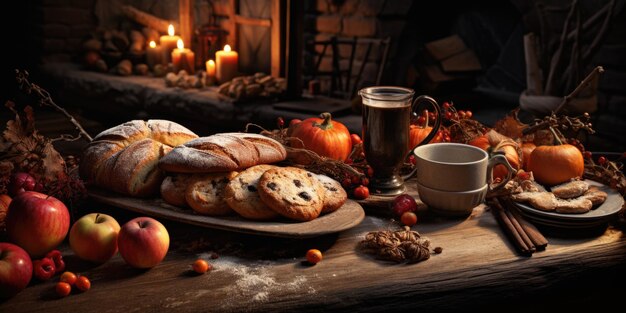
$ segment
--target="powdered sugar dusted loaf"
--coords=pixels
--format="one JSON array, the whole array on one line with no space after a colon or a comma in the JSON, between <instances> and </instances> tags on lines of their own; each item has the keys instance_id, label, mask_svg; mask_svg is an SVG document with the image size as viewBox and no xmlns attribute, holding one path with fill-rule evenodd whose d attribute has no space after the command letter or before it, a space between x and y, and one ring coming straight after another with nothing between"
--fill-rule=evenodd
<instances>
[{"instance_id":1,"label":"powdered sugar dusted loaf","mask_svg":"<svg viewBox=\"0 0 626 313\"><path fill-rule=\"evenodd\" d=\"M84 151L80 168L81 176L86 180L99 186L125 194L136 196L149 196L157 193L164 176L157 166L158 160L175 146L182 144L198 136L186 128L176 123L165 120L133 120L106 130L97 135Z\"/></svg>"},{"instance_id":2,"label":"powdered sugar dusted loaf","mask_svg":"<svg viewBox=\"0 0 626 313\"><path fill-rule=\"evenodd\" d=\"M165 171L177 173L205 173L235 171L243 170L255 165L279 162L286 158L286 151L280 143L270 138L258 134L238 133L222 133L198 138L176 147L159 161L159 167Z\"/></svg>"}]
</instances>

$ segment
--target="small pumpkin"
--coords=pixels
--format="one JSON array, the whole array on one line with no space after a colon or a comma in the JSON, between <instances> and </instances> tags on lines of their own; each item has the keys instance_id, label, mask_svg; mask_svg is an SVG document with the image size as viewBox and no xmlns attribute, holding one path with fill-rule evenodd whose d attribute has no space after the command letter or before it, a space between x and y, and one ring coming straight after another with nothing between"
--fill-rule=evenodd
<instances>
[{"instance_id":1,"label":"small pumpkin","mask_svg":"<svg viewBox=\"0 0 626 313\"><path fill-rule=\"evenodd\" d=\"M425 127L421 127L416 125L410 125L409 136L409 147L407 148L411 149L415 147L425 139L430 133L433 129L433 128L429 126ZM439 142L441 141L436 138L438 137L434 137L429 143L432 143Z\"/></svg>"},{"instance_id":2,"label":"small pumpkin","mask_svg":"<svg viewBox=\"0 0 626 313\"><path fill-rule=\"evenodd\" d=\"M319 118L314 117L306 119L301 122L290 125L288 132L290 139L290 146L297 148L304 148L313 151L322 156L345 162L352 150L352 143L349 130L342 123L332 120L331 113L322 113Z\"/></svg>"},{"instance_id":3,"label":"small pumpkin","mask_svg":"<svg viewBox=\"0 0 626 313\"><path fill-rule=\"evenodd\" d=\"M494 130L491 130L481 136L479 136L470 141L469 144L487 151L490 155L494 153L503 153L510 165L517 170L520 168L521 162L519 149L519 145L511 139L501 134ZM507 176L508 170L504 165L497 165L493 171L493 177L503 179Z\"/></svg>"},{"instance_id":4,"label":"small pumpkin","mask_svg":"<svg viewBox=\"0 0 626 313\"><path fill-rule=\"evenodd\" d=\"M528 166L528 170L533 172L534 177L537 182L545 185L552 186L566 182L573 178L582 177L584 170L584 159L582 154L579 149L572 145L566 144L560 145L542 145L535 148L530 155Z\"/></svg>"},{"instance_id":5,"label":"small pumpkin","mask_svg":"<svg viewBox=\"0 0 626 313\"><path fill-rule=\"evenodd\" d=\"M528 165L530 157L531 152L537 147L534 143L530 142L523 142L521 146L522 154L522 168L526 170L528 170Z\"/></svg>"}]
</instances>

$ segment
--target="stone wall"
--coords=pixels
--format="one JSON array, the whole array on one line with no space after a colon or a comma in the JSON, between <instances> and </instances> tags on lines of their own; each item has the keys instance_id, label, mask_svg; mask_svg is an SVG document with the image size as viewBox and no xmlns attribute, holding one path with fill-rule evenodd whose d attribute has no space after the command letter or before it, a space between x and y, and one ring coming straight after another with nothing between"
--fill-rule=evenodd
<instances>
[{"instance_id":1,"label":"stone wall","mask_svg":"<svg viewBox=\"0 0 626 313\"><path fill-rule=\"evenodd\" d=\"M408 18L407 13L415 1L411 0L305 0L305 42L327 40L333 36L345 37L376 38L384 38L390 35L391 41L391 48L388 61L393 59L397 54L398 41L406 24ZM353 66L353 75L357 74L362 62L367 62L362 78L361 85L371 85L375 83L379 61L383 51L374 47L368 60L363 60L365 45L358 45ZM316 60L322 51L322 46L315 46L307 45L304 55L304 69L305 75L313 72ZM329 47L319 66L318 71L332 71L332 52ZM340 56L340 68L347 69L351 49L349 46L340 46L339 52ZM323 93L329 86L329 79L321 79Z\"/></svg>"},{"instance_id":2,"label":"stone wall","mask_svg":"<svg viewBox=\"0 0 626 313\"><path fill-rule=\"evenodd\" d=\"M96 0L38 0L32 2L32 22L33 40L29 43L34 51L40 56L39 62L47 63L50 62L69 62L79 49L83 38L96 28L97 21L93 13Z\"/></svg>"}]
</instances>

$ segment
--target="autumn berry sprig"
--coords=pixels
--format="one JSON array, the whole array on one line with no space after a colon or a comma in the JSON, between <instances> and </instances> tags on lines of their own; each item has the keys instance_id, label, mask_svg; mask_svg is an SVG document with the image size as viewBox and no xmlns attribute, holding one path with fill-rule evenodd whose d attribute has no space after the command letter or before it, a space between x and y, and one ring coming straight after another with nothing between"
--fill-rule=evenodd
<instances>
[{"instance_id":1,"label":"autumn berry sprig","mask_svg":"<svg viewBox=\"0 0 626 313\"><path fill-rule=\"evenodd\" d=\"M626 178L622 172L623 166L623 160L626 159L626 152L622 153L619 159L615 161L610 161L604 156L600 156L594 161L592 153L585 151L583 155L585 158L585 166L584 177L590 179L598 181L608 185L619 192L622 196L626 196Z\"/></svg>"}]
</instances>

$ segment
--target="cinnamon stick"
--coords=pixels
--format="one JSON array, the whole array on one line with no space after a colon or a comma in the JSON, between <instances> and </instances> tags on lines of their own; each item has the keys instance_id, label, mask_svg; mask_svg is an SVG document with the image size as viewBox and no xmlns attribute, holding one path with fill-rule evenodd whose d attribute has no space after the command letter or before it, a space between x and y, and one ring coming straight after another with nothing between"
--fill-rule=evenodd
<instances>
[{"instance_id":1,"label":"cinnamon stick","mask_svg":"<svg viewBox=\"0 0 626 313\"><path fill-rule=\"evenodd\" d=\"M505 232L512 241L517 250L523 254L527 256L531 256L534 251L522 238L519 232L513 224L510 219L505 212L503 207L496 201L498 200L494 198L494 201L492 201L492 211L498 222L505 231Z\"/></svg>"},{"instance_id":2,"label":"cinnamon stick","mask_svg":"<svg viewBox=\"0 0 626 313\"><path fill-rule=\"evenodd\" d=\"M511 211L502 205L501 201L497 198L495 198L494 201L499 209L502 209L509 220L519 235L526 245L532 252L536 252L536 248L533 243L533 242L523 228L519 222L511 212Z\"/></svg>"},{"instance_id":3,"label":"cinnamon stick","mask_svg":"<svg viewBox=\"0 0 626 313\"><path fill-rule=\"evenodd\" d=\"M519 223L524 231L528 236L538 251L545 250L548 244L548 241L534 225L526 220L519 212L517 208L510 199L504 201L506 208L512 213L515 218Z\"/></svg>"}]
</instances>

